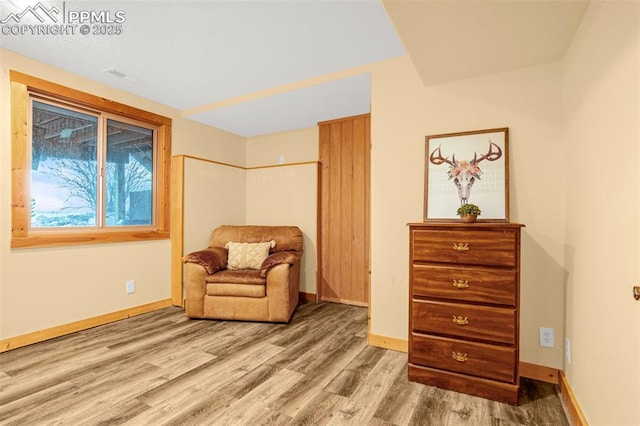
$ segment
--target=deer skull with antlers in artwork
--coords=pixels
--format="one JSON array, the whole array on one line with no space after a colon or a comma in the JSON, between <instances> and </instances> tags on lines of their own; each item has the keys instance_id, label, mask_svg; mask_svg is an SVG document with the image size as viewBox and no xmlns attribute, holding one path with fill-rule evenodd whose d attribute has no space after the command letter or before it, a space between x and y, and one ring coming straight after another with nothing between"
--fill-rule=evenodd
<instances>
[{"instance_id":1,"label":"deer skull with antlers in artwork","mask_svg":"<svg viewBox=\"0 0 640 426\"><path fill-rule=\"evenodd\" d=\"M494 161L502 158L502 151L498 145L489 140L489 149L487 153L479 157L474 152L474 157L472 161L465 160L457 161L454 153L451 160L447 157L442 155L441 151L441 147L434 149L429 158L430 162L436 165L445 163L449 164L448 175L450 180L452 179L457 188L461 205L467 204L470 196L471 189L476 180L480 180L482 172L478 165L482 160Z\"/></svg>"}]
</instances>

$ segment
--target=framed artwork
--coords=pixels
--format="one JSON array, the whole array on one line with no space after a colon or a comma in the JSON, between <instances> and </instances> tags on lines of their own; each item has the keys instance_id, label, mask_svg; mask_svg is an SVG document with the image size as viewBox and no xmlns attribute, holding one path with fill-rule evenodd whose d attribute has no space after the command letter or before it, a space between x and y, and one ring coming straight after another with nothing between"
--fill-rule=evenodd
<instances>
[{"instance_id":1,"label":"framed artwork","mask_svg":"<svg viewBox=\"0 0 640 426\"><path fill-rule=\"evenodd\" d=\"M482 212L477 221L492 222L509 222L508 147L508 128L491 129L427 136L425 140L425 176L424 221L449 221L458 219L457 210L462 204L477 204Z\"/></svg>"}]
</instances>

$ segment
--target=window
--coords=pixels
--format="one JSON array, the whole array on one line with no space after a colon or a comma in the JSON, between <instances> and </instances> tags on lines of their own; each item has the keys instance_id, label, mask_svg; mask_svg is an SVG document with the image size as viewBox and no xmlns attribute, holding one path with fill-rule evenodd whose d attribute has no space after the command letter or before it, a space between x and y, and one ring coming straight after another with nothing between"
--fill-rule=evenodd
<instances>
[{"instance_id":1,"label":"window","mask_svg":"<svg viewBox=\"0 0 640 426\"><path fill-rule=\"evenodd\" d=\"M19 247L129 241L168 238L169 185L170 119L133 108L12 71L12 166L13 170L12 195L12 247Z\"/></svg>"},{"instance_id":2,"label":"window","mask_svg":"<svg viewBox=\"0 0 640 426\"><path fill-rule=\"evenodd\" d=\"M64 227L85 229L127 226L150 226L154 225L153 204L154 148L155 128L144 123L130 122L101 113L82 112L71 107L48 102L31 96L30 143L31 172L30 187L31 197L30 230L35 231Z\"/></svg>"}]
</instances>

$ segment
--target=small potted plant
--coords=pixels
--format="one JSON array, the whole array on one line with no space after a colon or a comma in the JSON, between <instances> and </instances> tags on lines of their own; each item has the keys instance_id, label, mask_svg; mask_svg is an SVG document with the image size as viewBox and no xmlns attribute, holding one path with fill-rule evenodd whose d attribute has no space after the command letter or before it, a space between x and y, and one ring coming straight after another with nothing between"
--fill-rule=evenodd
<instances>
[{"instance_id":1,"label":"small potted plant","mask_svg":"<svg viewBox=\"0 0 640 426\"><path fill-rule=\"evenodd\" d=\"M463 222L467 223L471 223L476 222L477 216L481 214L481 209L477 205L473 204L463 204L458 208L457 213L460 217Z\"/></svg>"}]
</instances>

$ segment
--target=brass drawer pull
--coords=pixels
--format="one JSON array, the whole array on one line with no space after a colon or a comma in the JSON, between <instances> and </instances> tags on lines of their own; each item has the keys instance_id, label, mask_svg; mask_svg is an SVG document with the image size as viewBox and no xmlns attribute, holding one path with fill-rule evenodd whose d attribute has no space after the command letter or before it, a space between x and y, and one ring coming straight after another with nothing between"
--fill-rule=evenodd
<instances>
[{"instance_id":1,"label":"brass drawer pull","mask_svg":"<svg viewBox=\"0 0 640 426\"><path fill-rule=\"evenodd\" d=\"M467 280L459 280L453 279L453 286L459 289L464 289L469 287L469 284Z\"/></svg>"},{"instance_id":2,"label":"brass drawer pull","mask_svg":"<svg viewBox=\"0 0 640 426\"><path fill-rule=\"evenodd\" d=\"M469 324L469 322L468 317L453 315L453 322L459 325L465 325Z\"/></svg>"},{"instance_id":3,"label":"brass drawer pull","mask_svg":"<svg viewBox=\"0 0 640 426\"><path fill-rule=\"evenodd\" d=\"M469 243L453 243L453 249L456 251L469 251Z\"/></svg>"},{"instance_id":4,"label":"brass drawer pull","mask_svg":"<svg viewBox=\"0 0 640 426\"><path fill-rule=\"evenodd\" d=\"M452 352L452 358L457 361L460 362L465 362L468 360L468 356L466 353L456 352Z\"/></svg>"}]
</instances>

